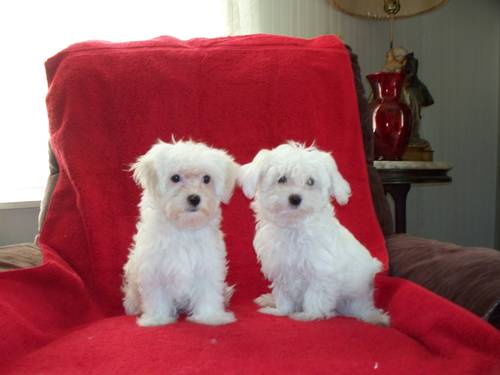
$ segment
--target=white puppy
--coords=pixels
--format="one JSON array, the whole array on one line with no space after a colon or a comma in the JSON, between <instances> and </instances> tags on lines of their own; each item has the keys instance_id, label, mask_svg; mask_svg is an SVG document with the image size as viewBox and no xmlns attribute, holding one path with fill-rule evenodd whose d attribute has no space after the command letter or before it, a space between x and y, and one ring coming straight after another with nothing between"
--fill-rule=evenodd
<instances>
[{"instance_id":1,"label":"white puppy","mask_svg":"<svg viewBox=\"0 0 500 375\"><path fill-rule=\"evenodd\" d=\"M261 150L252 162L241 167L239 181L245 195L250 199L255 198L251 205L256 215L256 233L253 244L264 274L271 283L272 295L265 294L255 300L261 307L260 312L276 315L287 315L295 319L308 320L327 318L339 315L354 317L367 322L384 325L389 323L389 316L374 306L373 297L373 276L382 269L381 263L335 218L330 196L335 198L338 203L343 205L347 203L351 193L350 186L340 173L332 156L313 147L305 147L296 143L290 142L271 150Z\"/></svg>"},{"instance_id":2,"label":"white puppy","mask_svg":"<svg viewBox=\"0 0 500 375\"><path fill-rule=\"evenodd\" d=\"M228 203L234 188L239 167L227 153L222 150L211 148L201 143L187 142L166 143L159 141L132 166L134 179L144 189L140 205L140 217L127 262L124 268L124 307L127 315L140 315L136 323L141 326L155 326L175 322L179 312L187 312L189 321L212 325L226 324L235 321L234 314L224 310L233 290L224 283L227 269L225 244L219 227L221 219L220 202Z\"/></svg>"}]
</instances>

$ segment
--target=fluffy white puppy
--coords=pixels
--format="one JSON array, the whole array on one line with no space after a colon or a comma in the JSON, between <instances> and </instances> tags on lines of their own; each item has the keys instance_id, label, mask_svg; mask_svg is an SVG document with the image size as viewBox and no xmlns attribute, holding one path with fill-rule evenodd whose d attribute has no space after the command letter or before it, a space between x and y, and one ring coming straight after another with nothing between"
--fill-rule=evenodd
<instances>
[{"instance_id":1,"label":"fluffy white puppy","mask_svg":"<svg viewBox=\"0 0 500 375\"><path fill-rule=\"evenodd\" d=\"M298 320L309 320L327 318L339 315L354 317L366 322L384 325L390 324L388 315L373 305L373 276L382 269L381 263L335 218L330 196L343 205L348 202L351 192L348 182L342 177L332 156L313 147L305 147L292 141L271 150L261 150L252 162L241 167L239 181L245 195L250 199L254 199L251 206L256 215L256 233L253 243L263 274L271 283L272 295L265 294L255 300L261 307L260 312L282 316L287 315Z\"/></svg>"},{"instance_id":2,"label":"fluffy white puppy","mask_svg":"<svg viewBox=\"0 0 500 375\"><path fill-rule=\"evenodd\" d=\"M235 321L234 313L224 310L232 292L225 282L227 268L225 244L220 229L221 213L220 202L229 203L234 188L239 167L225 151L208 147L204 144L190 141L167 143L159 141L132 166L134 180L144 189L140 205L140 217L127 262L124 267L123 300L125 310L128 315L140 315L136 322L141 326L155 326L175 322L179 312L188 313L188 320L199 323L213 325L226 324Z\"/></svg>"}]
</instances>

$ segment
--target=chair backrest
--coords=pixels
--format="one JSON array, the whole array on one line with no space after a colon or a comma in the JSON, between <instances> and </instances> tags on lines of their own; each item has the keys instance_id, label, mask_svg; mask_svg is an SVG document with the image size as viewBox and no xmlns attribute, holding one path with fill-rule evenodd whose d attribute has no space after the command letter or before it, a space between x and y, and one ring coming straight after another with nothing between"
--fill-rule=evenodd
<instances>
[{"instance_id":1,"label":"chair backrest","mask_svg":"<svg viewBox=\"0 0 500 375\"><path fill-rule=\"evenodd\" d=\"M363 140L373 202L376 212L378 220L384 235L390 235L394 232L392 217L383 189L380 178L376 170L373 166L374 151L373 146L373 136L371 120L369 116L368 103L366 97L357 56L350 47L346 45L351 58L360 118L360 122L363 136ZM38 229L40 231L44 223L46 214L59 173L59 166L49 143L48 149L49 159L49 174L43 198L41 202L39 219L38 220Z\"/></svg>"},{"instance_id":2,"label":"chair backrest","mask_svg":"<svg viewBox=\"0 0 500 375\"><path fill-rule=\"evenodd\" d=\"M253 36L212 39L197 39L185 42L166 37L144 42L114 44L102 42L90 42L75 45L48 60L46 65L49 84L47 105L50 123L51 145L59 165L59 175L40 236L40 244L52 247L69 263L92 291L102 307L110 313L121 313L120 292L121 274L137 219L140 193L127 168L159 138L167 140L173 135L178 139L192 139L226 149L241 163L249 162L260 148L272 148L288 140L317 144L322 149L332 152L342 173L351 184L353 195L347 206L337 207L337 216L374 254L386 262L386 252L373 208L366 169L355 82L350 54L342 42L332 35L308 40L278 36L258 35ZM254 223L248 202L238 190L230 205L224 208L223 224L230 263L230 280L239 284L240 295L255 295L265 287L252 250Z\"/></svg>"}]
</instances>

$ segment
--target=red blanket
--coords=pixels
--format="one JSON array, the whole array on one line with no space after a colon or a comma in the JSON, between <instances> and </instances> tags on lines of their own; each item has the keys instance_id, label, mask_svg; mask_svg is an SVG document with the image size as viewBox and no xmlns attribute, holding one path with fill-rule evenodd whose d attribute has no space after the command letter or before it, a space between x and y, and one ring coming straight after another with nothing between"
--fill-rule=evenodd
<instances>
[{"instance_id":1,"label":"red blanket","mask_svg":"<svg viewBox=\"0 0 500 375\"><path fill-rule=\"evenodd\" d=\"M335 208L340 220L377 257L387 265L387 252L373 209L367 179L353 78L348 51L336 37L326 36L310 40L262 35L183 42L165 37L145 42L114 44L96 41L74 45L49 60L46 65L50 90L47 99L51 141L61 172L40 238L45 264L37 268L0 274L0 366L15 373L73 374L78 373L325 373L348 374L373 372L401 374L472 373L500 373L500 336L493 328L464 310L411 283L382 274L377 277L377 304L391 313L392 328L378 327L341 317L323 321L301 322L259 314L251 300L267 289L251 246L255 224L248 203L239 190L223 212L223 222L230 265L229 282L238 284L231 306L239 322L223 327L208 327L186 322L155 328L137 328L133 317L123 316L120 288L122 269L135 228L140 192L126 169L158 139L189 138L228 150L241 163L249 162L259 149L273 147L289 139L310 143L315 140L319 148L333 152L342 175L351 183L353 194L348 205Z\"/></svg>"}]
</instances>

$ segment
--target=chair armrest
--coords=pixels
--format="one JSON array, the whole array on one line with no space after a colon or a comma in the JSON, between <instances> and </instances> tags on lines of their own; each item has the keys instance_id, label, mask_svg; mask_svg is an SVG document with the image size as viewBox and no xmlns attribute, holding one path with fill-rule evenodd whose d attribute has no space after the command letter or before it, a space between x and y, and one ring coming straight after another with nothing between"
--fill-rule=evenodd
<instances>
[{"instance_id":1,"label":"chair armrest","mask_svg":"<svg viewBox=\"0 0 500 375\"><path fill-rule=\"evenodd\" d=\"M454 244L425 239L403 234L398 234L386 237L386 243L389 255L389 272L391 276L396 276L412 281L441 296L467 309L500 329L500 251L492 249L475 247L462 247Z\"/></svg>"},{"instance_id":2,"label":"chair armrest","mask_svg":"<svg viewBox=\"0 0 500 375\"><path fill-rule=\"evenodd\" d=\"M15 269L34 267L40 265L42 261L42 257L41 252L37 245L33 243L22 243L24 244L19 244L3 246L0 247L0 272Z\"/></svg>"},{"instance_id":3,"label":"chair armrest","mask_svg":"<svg viewBox=\"0 0 500 375\"><path fill-rule=\"evenodd\" d=\"M43 244L40 251L34 244L22 244L0 248L0 254L4 263L9 267L18 267L7 272L0 272L0 366L49 342L76 324L83 324L103 316L94 302L88 288L74 270L50 247ZM26 266L32 268L18 268Z\"/></svg>"}]
</instances>

